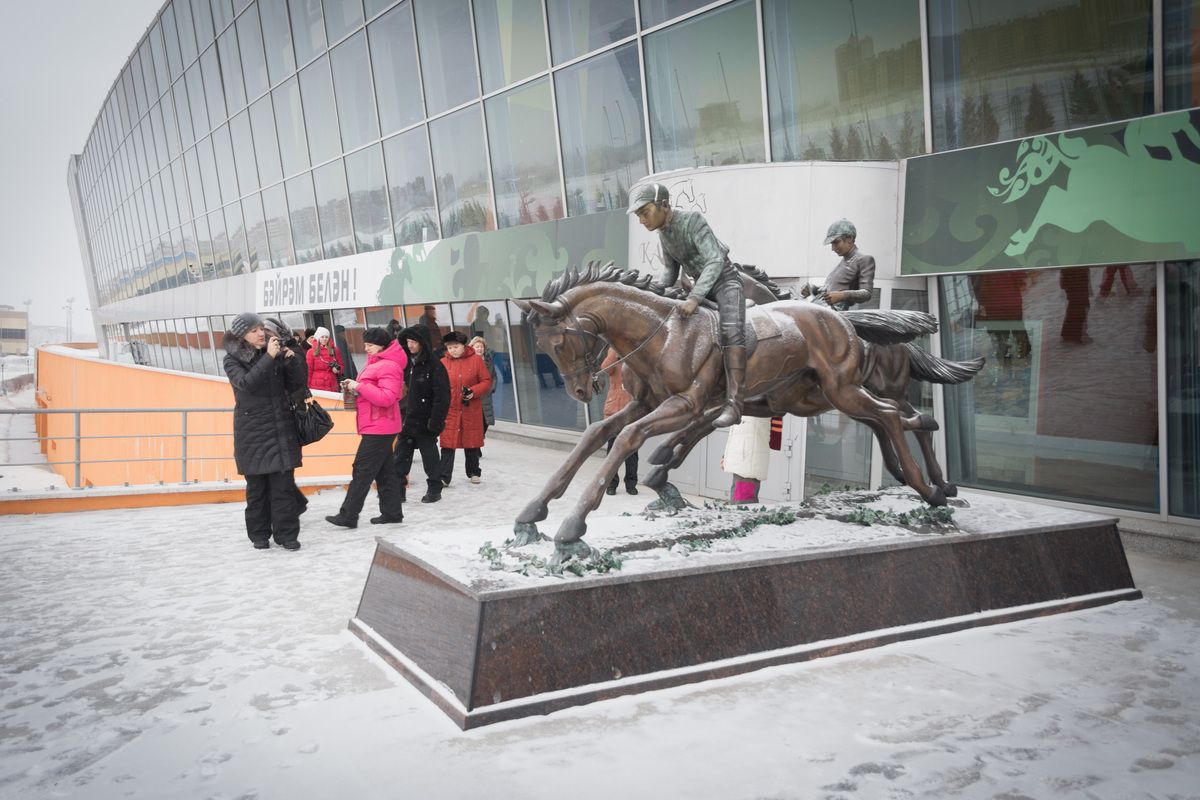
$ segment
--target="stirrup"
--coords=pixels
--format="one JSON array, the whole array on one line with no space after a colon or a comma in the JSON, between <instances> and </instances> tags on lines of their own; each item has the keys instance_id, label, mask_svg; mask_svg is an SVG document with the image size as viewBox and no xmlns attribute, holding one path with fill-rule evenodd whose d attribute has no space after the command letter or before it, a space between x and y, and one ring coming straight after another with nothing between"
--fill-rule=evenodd
<instances>
[{"instance_id":1,"label":"stirrup","mask_svg":"<svg viewBox=\"0 0 1200 800\"><path fill-rule=\"evenodd\" d=\"M742 414L741 410L736 404L727 402L718 417L714 420L712 424L714 428L726 428L741 422Z\"/></svg>"}]
</instances>

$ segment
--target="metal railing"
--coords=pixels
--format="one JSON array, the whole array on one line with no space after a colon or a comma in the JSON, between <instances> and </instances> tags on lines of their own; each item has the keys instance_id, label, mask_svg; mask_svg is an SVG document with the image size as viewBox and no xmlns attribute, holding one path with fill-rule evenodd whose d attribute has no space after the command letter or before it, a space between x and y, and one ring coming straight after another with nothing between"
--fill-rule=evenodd
<instances>
[{"instance_id":1,"label":"metal railing","mask_svg":"<svg viewBox=\"0 0 1200 800\"><path fill-rule=\"evenodd\" d=\"M179 465L180 471L180 483L188 483L188 461L233 461L232 441L228 455L215 456L188 456L188 442L190 438L233 438L233 432L201 433L188 433L188 414L232 414L233 408L197 407L193 408L67 408L62 409L32 408L0 409L0 415L73 415L73 434L68 436L0 437L2 442L38 442L44 453L45 443L63 441L73 442L74 459L60 461L44 460L23 462L5 461L5 466L59 466L74 465L74 478L71 488L82 488L82 467L86 464L161 462L169 461L174 462L175 458L152 457L144 458L82 459L82 444L89 441L121 439L139 440L152 439L180 439ZM91 414L178 414L180 421L180 431L171 433L82 434L82 417ZM305 458L341 458L354 456L352 451L347 453L305 453ZM334 429L327 436L358 436L354 430L340 431Z\"/></svg>"}]
</instances>

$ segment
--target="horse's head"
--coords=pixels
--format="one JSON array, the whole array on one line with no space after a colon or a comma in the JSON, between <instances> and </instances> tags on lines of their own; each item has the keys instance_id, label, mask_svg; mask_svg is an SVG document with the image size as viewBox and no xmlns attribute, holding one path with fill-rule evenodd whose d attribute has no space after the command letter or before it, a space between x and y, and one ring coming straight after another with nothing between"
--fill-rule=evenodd
<instances>
[{"instance_id":1,"label":"horse's head","mask_svg":"<svg viewBox=\"0 0 1200 800\"><path fill-rule=\"evenodd\" d=\"M516 300L512 301L533 319L535 336L538 347L552 359L560 372L569 395L581 402L588 403L599 389L596 377L609 344L597 332L595 322L589 318L576 316L562 300L552 302Z\"/></svg>"}]
</instances>

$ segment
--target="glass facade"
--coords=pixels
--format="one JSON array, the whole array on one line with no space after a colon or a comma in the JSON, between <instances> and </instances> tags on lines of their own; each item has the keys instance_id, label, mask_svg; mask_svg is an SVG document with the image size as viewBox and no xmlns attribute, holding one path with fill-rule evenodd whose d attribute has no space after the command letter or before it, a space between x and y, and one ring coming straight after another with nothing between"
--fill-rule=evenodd
<instances>
[{"instance_id":1,"label":"glass facade","mask_svg":"<svg viewBox=\"0 0 1200 800\"><path fill-rule=\"evenodd\" d=\"M493 122L488 131L498 228L560 218L564 215L559 180L559 173L554 136L550 88L547 80L542 79L485 101L485 109L488 120Z\"/></svg>"},{"instance_id":2,"label":"glass facade","mask_svg":"<svg viewBox=\"0 0 1200 800\"><path fill-rule=\"evenodd\" d=\"M1200 519L1200 332L1200 262L1166 264L1164 285L1165 315L1166 396L1169 510L1171 514ZM1151 329L1144 329L1143 348L1152 353L1155 343Z\"/></svg>"}]
</instances>

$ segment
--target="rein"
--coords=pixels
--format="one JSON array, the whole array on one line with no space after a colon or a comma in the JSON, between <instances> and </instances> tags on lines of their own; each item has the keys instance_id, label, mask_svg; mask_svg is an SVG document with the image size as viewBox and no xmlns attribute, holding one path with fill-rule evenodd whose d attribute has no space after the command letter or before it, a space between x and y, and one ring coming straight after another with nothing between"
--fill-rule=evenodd
<instances>
[{"instance_id":1,"label":"rein","mask_svg":"<svg viewBox=\"0 0 1200 800\"><path fill-rule=\"evenodd\" d=\"M599 348L589 350L584 359L584 367L563 374L564 378L587 372L591 374L594 390L598 392L600 375L610 371L637 353L653 340L675 313L673 308L662 320L656 328L632 350L626 355L621 357L607 367L596 367L596 358ZM568 307L568 314L571 320L576 324L577 328L564 327L562 332L583 336L588 336L607 347L611 345L605 338L596 333L586 330L583 326L583 322L578 318L573 310Z\"/></svg>"}]
</instances>

